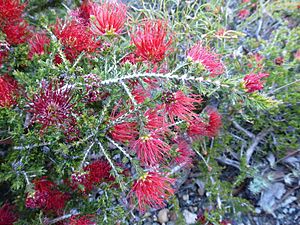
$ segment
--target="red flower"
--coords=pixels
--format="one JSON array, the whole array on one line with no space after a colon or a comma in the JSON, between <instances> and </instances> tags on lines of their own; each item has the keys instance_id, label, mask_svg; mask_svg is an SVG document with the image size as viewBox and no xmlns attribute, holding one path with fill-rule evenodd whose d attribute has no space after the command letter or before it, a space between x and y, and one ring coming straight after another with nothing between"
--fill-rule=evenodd
<instances>
[{"instance_id":1,"label":"red flower","mask_svg":"<svg viewBox=\"0 0 300 225\"><path fill-rule=\"evenodd\" d=\"M63 130L65 134L70 140L78 138L78 133L79 131L75 128L76 124L76 120L73 114L75 113L73 107L72 101L73 97L71 93L71 88L63 87L62 83L58 85L57 83L51 83L47 85L43 81L42 86L40 93L34 95L29 104L30 108L29 112L33 114L32 123L38 123L42 125L41 132L42 134L49 126L56 126Z\"/></svg>"},{"instance_id":2,"label":"red flower","mask_svg":"<svg viewBox=\"0 0 300 225\"><path fill-rule=\"evenodd\" d=\"M21 44L26 42L30 34L29 33L28 25L26 21L22 19L19 19L19 20L13 23L9 23L5 24L2 28L3 33L5 33L7 42L12 45L16 45Z\"/></svg>"},{"instance_id":3,"label":"red flower","mask_svg":"<svg viewBox=\"0 0 300 225\"><path fill-rule=\"evenodd\" d=\"M179 138L175 140L175 142L177 146L176 151L176 155L173 161L173 164L178 165L183 165L184 163L184 166L188 167L192 165L193 158L195 154L194 152L189 145L184 139L180 138Z\"/></svg>"},{"instance_id":4,"label":"red flower","mask_svg":"<svg viewBox=\"0 0 300 225\"><path fill-rule=\"evenodd\" d=\"M213 77L220 75L225 72L224 71L224 66L222 63L219 55L213 52L209 51L209 49L205 47L203 47L201 42L199 42L191 48L188 52L186 57L196 63L200 63L204 68L210 72L210 76Z\"/></svg>"},{"instance_id":5,"label":"red flower","mask_svg":"<svg viewBox=\"0 0 300 225\"><path fill-rule=\"evenodd\" d=\"M269 76L270 75L266 73L262 73L254 74L253 73L246 75L244 78L244 84L246 89L248 93L250 93L254 92L258 90L262 90L263 88L263 81L262 83L261 79Z\"/></svg>"},{"instance_id":6,"label":"red flower","mask_svg":"<svg viewBox=\"0 0 300 225\"><path fill-rule=\"evenodd\" d=\"M247 18L250 14L250 11L247 9L243 9L238 12L238 17L243 20L243 19Z\"/></svg>"},{"instance_id":7,"label":"red flower","mask_svg":"<svg viewBox=\"0 0 300 225\"><path fill-rule=\"evenodd\" d=\"M200 136L204 136L206 133L206 126L205 122L200 118L196 117L192 119L194 120L190 120L188 124L188 128L187 132L190 137L194 138L194 139L199 137Z\"/></svg>"},{"instance_id":8,"label":"red flower","mask_svg":"<svg viewBox=\"0 0 300 225\"><path fill-rule=\"evenodd\" d=\"M121 33L126 20L127 14L127 9L126 5L121 2L117 1L112 2L108 1L105 1L101 4L97 4L95 3L91 5L91 9L90 13L92 17L90 20L91 22L91 28L94 33L99 35L112 34L117 34Z\"/></svg>"},{"instance_id":9,"label":"red flower","mask_svg":"<svg viewBox=\"0 0 300 225\"><path fill-rule=\"evenodd\" d=\"M284 58L282 57L277 57L274 61L276 65L282 65L284 62Z\"/></svg>"},{"instance_id":10,"label":"red flower","mask_svg":"<svg viewBox=\"0 0 300 225\"><path fill-rule=\"evenodd\" d=\"M53 31L56 36L61 42L65 49L64 50L65 55L66 53L66 58L71 61L75 60L80 53L84 52L91 53L96 51L96 50L99 46L99 44L95 39L94 35L88 30L86 26L79 22L74 20L64 22L63 24L61 20L57 20L57 21L54 27L54 31Z\"/></svg>"},{"instance_id":11,"label":"red flower","mask_svg":"<svg viewBox=\"0 0 300 225\"><path fill-rule=\"evenodd\" d=\"M137 124L136 122L121 122L123 123L118 123L111 128L109 132L109 133L113 140L124 143L127 143L131 141L135 140L138 135ZM123 111L122 111L117 114L116 115L116 111L118 107L115 107L111 114L111 120L113 121L117 120L122 117L124 117L125 112ZM131 120L132 116L128 116L123 119L127 118Z\"/></svg>"},{"instance_id":12,"label":"red flower","mask_svg":"<svg viewBox=\"0 0 300 225\"><path fill-rule=\"evenodd\" d=\"M16 98L18 95L18 83L13 78L6 74L2 76L0 76L0 107L4 107L8 108L16 104Z\"/></svg>"},{"instance_id":13,"label":"red flower","mask_svg":"<svg viewBox=\"0 0 300 225\"><path fill-rule=\"evenodd\" d=\"M172 38L169 34L168 38L168 27L166 22L159 20L145 20L138 26L134 33L131 34L131 38L133 43L136 47L135 54L143 60L150 61L155 63L163 60L168 50L170 50L170 46L172 42Z\"/></svg>"},{"instance_id":14,"label":"red flower","mask_svg":"<svg viewBox=\"0 0 300 225\"><path fill-rule=\"evenodd\" d=\"M134 182L134 184L131 191L131 195L133 192L137 198L138 202L139 210L142 212L144 212L147 206L155 208L161 208L165 206L165 200L167 200L170 196L174 195L174 190L171 186L175 181L175 179L168 178L157 172L147 172L147 173Z\"/></svg>"},{"instance_id":15,"label":"red flower","mask_svg":"<svg viewBox=\"0 0 300 225\"><path fill-rule=\"evenodd\" d=\"M190 121L196 114L192 112L192 111L196 109L194 105L196 103L200 104L203 100L197 95L192 95L192 97L188 97L181 91L174 92L176 93L167 92L163 94L162 101L164 102L163 106L169 117L172 123L174 123L174 118L177 117L183 120Z\"/></svg>"},{"instance_id":16,"label":"red flower","mask_svg":"<svg viewBox=\"0 0 300 225\"><path fill-rule=\"evenodd\" d=\"M7 203L4 203L0 209L0 225L14 225L12 224L18 220L18 219L17 215L13 212L15 208L15 207Z\"/></svg>"},{"instance_id":17,"label":"red flower","mask_svg":"<svg viewBox=\"0 0 300 225\"><path fill-rule=\"evenodd\" d=\"M214 109L208 109L208 113L209 121L205 128L206 129L206 133L205 135L209 137L213 137L217 135L219 131L219 130L222 125L221 115Z\"/></svg>"},{"instance_id":18,"label":"red flower","mask_svg":"<svg viewBox=\"0 0 300 225\"><path fill-rule=\"evenodd\" d=\"M36 208L41 209L45 212L50 213L48 212L53 212L57 214L60 214L63 210L65 206L66 201L68 200L70 196L58 190L56 184L48 180L47 181L47 177L42 177L40 178L33 181L33 182L35 186L34 188L35 190L33 194L29 194L26 199L26 203L25 204L27 208Z\"/></svg>"},{"instance_id":19,"label":"red flower","mask_svg":"<svg viewBox=\"0 0 300 225\"><path fill-rule=\"evenodd\" d=\"M47 53L47 49L46 49L49 45L50 44L50 40L46 34L42 33L38 33L31 37L32 38L28 41L29 45L29 55L28 55L31 60L35 54L39 55L43 55L43 54Z\"/></svg>"},{"instance_id":20,"label":"red flower","mask_svg":"<svg viewBox=\"0 0 300 225\"><path fill-rule=\"evenodd\" d=\"M6 22L11 23L17 20L19 20L19 18L21 18L23 11L26 6L26 4L21 4L20 0L0 0L0 22L1 24L6 23Z\"/></svg>"},{"instance_id":21,"label":"red flower","mask_svg":"<svg viewBox=\"0 0 300 225\"><path fill-rule=\"evenodd\" d=\"M164 121L164 117L160 115L157 109L149 109L145 112L144 117L146 121L145 122L145 128L149 130L153 130L163 128L165 126L166 122Z\"/></svg>"},{"instance_id":22,"label":"red flower","mask_svg":"<svg viewBox=\"0 0 300 225\"><path fill-rule=\"evenodd\" d=\"M150 97L150 94L148 89L143 87L141 84L138 84L133 86L133 90L131 92L134 98L138 104L140 104L144 103L145 100Z\"/></svg>"},{"instance_id":23,"label":"red flower","mask_svg":"<svg viewBox=\"0 0 300 225\"><path fill-rule=\"evenodd\" d=\"M91 221L92 220L90 220L92 216L91 215L87 215L83 216L74 215L70 218L70 222L69 225L96 225L96 223Z\"/></svg>"},{"instance_id":24,"label":"red flower","mask_svg":"<svg viewBox=\"0 0 300 225\"><path fill-rule=\"evenodd\" d=\"M80 22L81 22L86 26L90 24L90 16L91 12L92 4L90 0L83 0L81 6L77 9L73 11L72 10L71 16L75 17L75 18L80 20Z\"/></svg>"},{"instance_id":25,"label":"red flower","mask_svg":"<svg viewBox=\"0 0 300 225\"><path fill-rule=\"evenodd\" d=\"M132 142L130 147L133 150L137 153L137 157L141 160L141 163L146 165L149 166L153 166L157 164L163 160L166 155L169 155L170 146L166 143L160 139L159 135L158 135L154 133L150 133L142 136L140 136L138 140Z\"/></svg>"}]
</instances>

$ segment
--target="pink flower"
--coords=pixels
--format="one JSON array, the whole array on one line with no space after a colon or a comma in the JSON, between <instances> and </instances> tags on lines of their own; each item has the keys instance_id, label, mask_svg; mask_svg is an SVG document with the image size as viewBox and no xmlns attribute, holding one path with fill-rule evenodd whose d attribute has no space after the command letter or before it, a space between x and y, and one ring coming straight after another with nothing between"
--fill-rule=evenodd
<instances>
[{"instance_id":1,"label":"pink flower","mask_svg":"<svg viewBox=\"0 0 300 225\"><path fill-rule=\"evenodd\" d=\"M247 9L243 9L238 12L238 17L242 20L246 18L250 15L250 11Z\"/></svg>"},{"instance_id":2,"label":"pink flower","mask_svg":"<svg viewBox=\"0 0 300 225\"><path fill-rule=\"evenodd\" d=\"M0 76L0 107L3 107L8 108L16 104L16 99L18 96L18 89L19 89L17 81L13 79L13 78L6 74L2 76Z\"/></svg>"},{"instance_id":3,"label":"pink flower","mask_svg":"<svg viewBox=\"0 0 300 225\"><path fill-rule=\"evenodd\" d=\"M64 47L64 53L66 54L66 58L71 61L75 60L80 53L85 52L90 53L95 52L98 47L99 47L99 43L95 40L95 36L88 30L86 26L79 22L74 20L64 22L64 24L61 20L57 20L56 24L54 25L54 29L53 31L56 36L61 42Z\"/></svg>"},{"instance_id":4,"label":"pink flower","mask_svg":"<svg viewBox=\"0 0 300 225\"><path fill-rule=\"evenodd\" d=\"M169 155L170 146L166 143L160 139L160 136L154 133L150 133L139 137L140 138L132 142L130 146L132 150L136 152L137 153L137 157L141 160L141 163L146 165L149 166L153 166L157 164L162 161L165 157Z\"/></svg>"},{"instance_id":5,"label":"pink flower","mask_svg":"<svg viewBox=\"0 0 300 225\"><path fill-rule=\"evenodd\" d=\"M144 113L145 123L145 128L149 130L154 130L163 128L166 124L165 119L158 111L158 109L149 109Z\"/></svg>"},{"instance_id":6,"label":"pink flower","mask_svg":"<svg viewBox=\"0 0 300 225\"><path fill-rule=\"evenodd\" d=\"M46 49L49 45L50 44L50 40L46 34L44 33L37 33L31 37L28 42L29 44L29 55L28 55L31 60L35 54L39 55L43 55L43 54L47 53L47 49Z\"/></svg>"},{"instance_id":7,"label":"pink flower","mask_svg":"<svg viewBox=\"0 0 300 225\"><path fill-rule=\"evenodd\" d=\"M76 139L78 136L79 131L75 128L76 124L76 120L74 116L75 112L73 108L73 104L71 102L73 98L70 88L63 87L63 84L51 83L47 85L43 81L42 86L40 93L34 95L29 104L30 108L29 112L33 114L32 123L38 123L42 125L41 132L42 134L49 126L56 126L64 131L65 135L71 140Z\"/></svg>"},{"instance_id":8,"label":"pink flower","mask_svg":"<svg viewBox=\"0 0 300 225\"><path fill-rule=\"evenodd\" d=\"M0 209L0 225L13 225L18 219L17 215L14 213L15 207L7 203L4 203Z\"/></svg>"},{"instance_id":9,"label":"pink flower","mask_svg":"<svg viewBox=\"0 0 300 225\"><path fill-rule=\"evenodd\" d=\"M95 3L91 5L91 12L90 10L91 17L90 22L91 20L91 28L93 32L94 33L99 35L112 34L119 34L122 32L127 16L127 9L126 5L119 1L113 1L111 2L107 0L100 4Z\"/></svg>"},{"instance_id":10,"label":"pink flower","mask_svg":"<svg viewBox=\"0 0 300 225\"><path fill-rule=\"evenodd\" d=\"M259 74L250 73L244 77L244 84L246 89L248 93L250 93L260 90L264 89L263 88L263 81L262 83L261 79L269 76L269 74L265 73L257 73Z\"/></svg>"},{"instance_id":11,"label":"pink flower","mask_svg":"<svg viewBox=\"0 0 300 225\"><path fill-rule=\"evenodd\" d=\"M174 118L177 117L183 120L189 121L196 115L193 112L196 108L194 104L199 104L203 101L202 100L199 95L193 95L190 97L186 96L182 91L178 91L174 93L168 92L164 93L162 98L163 104L164 102L163 107L168 115L172 123L174 123Z\"/></svg>"},{"instance_id":12,"label":"pink flower","mask_svg":"<svg viewBox=\"0 0 300 225\"><path fill-rule=\"evenodd\" d=\"M134 193L137 199L140 212L144 212L148 206L154 208L161 208L166 206L165 202L170 196L174 195L174 190L171 185L175 182L175 179L168 178L157 172L147 172L147 173L134 182L131 192L131 194Z\"/></svg>"},{"instance_id":13,"label":"pink flower","mask_svg":"<svg viewBox=\"0 0 300 225\"><path fill-rule=\"evenodd\" d=\"M224 71L224 66L222 63L219 55L215 53L208 50L208 48L204 47L203 46L201 42L199 42L191 48L188 52L186 57L196 63L200 63L206 70L210 72L210 76L213 77L220 75L225 72Z\"/></svg>"},{"instance_id":14,"label":"pink flower","mask_svg":"<svg viewBox=\"0 0 300 225\"><path fill-rule=\"evenodd\" d=\"M146 20L141 23L131 35L132 41L136 48L135 54L143 60L148 61L155 63L163 60L167 53L170 49L170 46L172 42L172 37L168 33L168 28L167 23L161 20Z\"/></svg>"},{"instance_id":15,"label":"pink flower","mask_svg":"<svg viewBox=\"0 0 300 225\"><path fill-rule=\"evenodd\" d=\"M88 26L90 23L90 16L91 12L92 4L90 0L83 0L81 6L75 10L71 12L71 16L75 17L77 19L81 22L84 24L82 25Z\"/></svg>"}]
</instances>

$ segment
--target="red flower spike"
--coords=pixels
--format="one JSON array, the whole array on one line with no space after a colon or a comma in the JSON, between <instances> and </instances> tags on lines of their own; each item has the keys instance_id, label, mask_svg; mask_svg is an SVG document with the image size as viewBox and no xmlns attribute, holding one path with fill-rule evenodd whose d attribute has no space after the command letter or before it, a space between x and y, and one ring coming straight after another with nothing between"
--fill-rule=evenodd
<instances>
[{"instance_id":1,"label":"red flower spike","mask_svg":"<svg viewBox=\"0 0 300 225\"><path fill-rule=\"evenodd\" d=\"M165 201L174 194L174 190L171 186L175 181L175 179L168 178L157 172L148 172L137 180L135 181L130 194L135 193L136 198L137 197L139 209L141 212L145 212L147 206L154 208L161 208L166 206Z\"/></svg>"},{"instance_id":2,"label":"red flower spike","mask_svg":"<svg viewBox=\"0 0 300 225\"><path fill-rule=\"evenodd\" d=\"M164 121L164 117L159 114L158 110L154 109L149 109L145 112L144 116L146 120L145 128L149 130L161 129L161 128L165 127L166 122Z\"/></svg>"},{"instance_id":3,"label":"red flower spike","mask_svg":"<svg viewBox=\"0 0 300 225\"><path fill-rule=\"evenodd\" d=\"M54 26L54 31L53 31L56 36L61 42L65 49L64 50L65 55L66 53L66 58L71 61L75 60L80 53L85 52L90 53L95 52L98 47L99 47L99 43L95 40L95 36L88 30L86 26L79 22L74 20L68 21L67 20L64 24L61 20L57 20L56 24Z\"/></svg>"},{"instance_id":4,"label":"red flower spike","mask_svg":"<svg viewBox=\"0 0 300 225\"><path fill-rule=\"evenodd\" d=\"M114 181L115 179L110 173L112 168L111 167L107 160L97 160L83 168L84 171L88 172L88 178L91 183L95 184L100 182L109 181Z\"/></svg>"},{"instance_id":5,"label":"red flower spike","mask_svg":"<svg viewBox=\"0 0 300 225\"><path fill-rule=\"evenodd\" d=\"M75 128L76 124L76 120L73 114L75 113L73 107L72 101L73 97L71 93L71 88L63 87L62 83L58 85L57 83L55 84L51 83L47 86L45 82L43 82L42 87L39 93L34 95L29 104L30 108L29 112L33 114L32 123L38 123L42 125L41 132L42 134L49 126L56 126L63 130L67 137L71 139L77 139L79 131Z\"/></svg>"},{"instance_id":6,"label":"red flower spike","mask_svg":"<svg viewBox=\"0 0 300 225\"><path fill-rule=\"evenodd\" d=\"M36 208L41 209L45 212L53 212L57 214L58 216L63 211L66 202L70 197L69 195L59 191L57 188L56 184L48 180L47 181L47 177L42 177L40 178L33 181L33 182L35 186L34 188L35 190L33 194L34 195L28 195L26 199L26 203L25 204L27 208Z\"/></svg>"},{"instance_id":7,"label":"red flower spike","mask_svg":"<svg viewBox=\"0 0 300 225\"><path fill-rule=\"evenodd\" d=\"M18 45L26 42L28 38L30 35L28 27L28 23L24 20L23 19L19 19L19 20L13 23L9 23L5 24L2 28L3 33L5 33L7 42L12 45Z\"/></svg>"},{"instance_id":8,"label":"red flower spike","mask_svg":"<svg viewBox=\"0 0 300 225\"><path fill-rule=\"evenodd\" d=\"M148 91L147 88L145 88L140 84L134 86L132 91L131 92L131 93L138 104L140 104L144 103L145 100L150 97L149 89Z\"/></svg>"},{"instance_id":9,"label":"red flower spike","mask_svg":"<svg viewBox=\"0 0 300 225\"><path fill-rule=\"evenodd\" d=\"M196 117L192 119L194 120L189 121L188 125L188 129L187 131L188 135L194 139L196 139L202 136L206 135L206 126L207 126L201 118Z\"/></svg>"},{"instance_id":10,"label":"red flower spike","mask_svg":"<svg viewBox=\"0 0 300 225\"><path fill-rule=\"evenodd\" d=\"M21 4L20 0L0 0L0 22L1 24L6 23L10 23L14 22L20 18L21 18L23 11L26 6L26 4Z\"/></svg>"},{"instance_id":11,"label":"red flower spike","mask_svg":"<svg viewBox=\"0 0 300 225\"><path fill-rule=\"evenodd\" d=\"M146 165L149 166L154 166L161 162L165 157L167 155L169 155L170 146L166 143L160 139L159 135L158 135L154 133L151 133L146 135L140 136L138 140L132 142L130 146L132 150L136 152L137 153L137 157L141 160L141 163Z\"/></svg>"},{"instance_id":12,"label":"red flower spike","mask_svg":"<svg viewBox=\"0 0 300 225\"><path fill-rule=\"evenodd\" d=\"M200 63L207 71L209 71L211 77L215 77L224 73L224 66L222 63L219 55L215 53L210 51L208 48L203 46L201 42L199 42L195 45L188 51L187 56L188 59L196 63Z\"/></svg>"},{"instance_id":13,"label":"red flower spike","mask_svg":"<svg viewBox=\"0 0 300 225\"><path fill-rule=\"evenodd\" d=\"M77 215L73 215L70 219L69 225L96 225L96 223L91 221L92 216L90 215L79 216Z\"/></svg>"},{"instance_id":14,"label":"red flower spike","mask_svg":"<svg viewBox=\"0 0 300 225\"><path fill-rule=\"evenodd\" d=\"M208 111L209 121L205 128L206 129L206 133L205 135L209 137L213 137L217 135L222 124L221 116L217 111L213 109L209 109Z\"/></svg>"},{"instance_id":15,"label":"red flower spike","mask_svg":"<svg viewBox=\"0 0 300 225\"><path fill-rule=\"evenodd\" d=\"M145 61L149 61L154 63L162 61L170 49L170 46L172 42L172 38L170 34L168 38L168 27L166 22L161 20L145 20L138 26L134 33L131 34L131 38L133 43L136 47L135 54L143 60Z\"/></svg>"},{"instance_id":16,"label":"red flower spike","mask_svg":"<svg viewBox=\"0 0 300 225\"><path fill-rule=\"evenodd\" d=\"M253 73L246 75L244 78L244 85L246 89L247 92L250 93L263 89L263 81L261 81L261 79L269 76L270 75L266 73L262 73L254 74Z\"/></svg>"},{"instance_id":17,"label":"red flower spike","mask_svg":"<svg viewBox=\"0 0 300 225\"><path fill-rule=\"evenodd\" d=\"M247 9L243 9L239 11L238 14L239 19L243 20L247 18L250 14L250 11Z\"/></svg>"},{"instance_id":18,"label":"red flower spike","mask_svg":"<svg viewBox=\"0 0 300 225\"><path fill-rule=\"evenodd\" d=\"M176 165L183 165L183 163L185 167L190 167L192 164L193 158L195 154L194 152L189 145L184 139L180 138L179 138L175 140L175 142L177 145L177 150L176 148L177 156L173 159L173 163Z\"/></svg>"},{"instance_id":19,"label":"red flower spike","mask_svg":"<svg viewBox=\"0 0 300 225\"><path fill-rule=\"evenodd\" d=\"M90 12L91 16L90 20L91 26L91 28L94 34L100 35L104 35L119 34L122 32L127 16L127 6L121 2L119 1L107 1L107 0L100 4L95 3L91 5L91 10Z\"/></svg>"},{"instance_id":20,"label":"red flower spike","mask_svg":"<svg viewBox=\"0 0 300 225\"><path fill-rule=\"evenodd\" d=\"M13 78L6 74L7 75L0 76L0 107L3 107L8 108L16 104L16 97L18 97L18 83Z\"/></svg>"},{"instance_id":21,"label":"red flower spike","mask_svg":"<svg viewBox=\"0 0 300 225\"><path fill-rule=\"evenodd\" d=\"M83 25L88 26L90 23L90 19L92 4L90 0L83 0L81 6L75 10L71 12L71 16L75 17L74 18L79 20Z\"/></svg>"},{"instance_id":22,"label":"red flower spike","mask_svg":"<svg viewBox=\"0 0 300 225\"><path fill-rule=\"evenodd\" d=\"M46 48L48 47L50 43L50 39L48 37L45 33L38 33L33 36L32 36L28 42L29 44L29 55L28 55L31 60L35 54L39 55L43 55L43 54L47 53L47 52Z\"/></svg>"},{"instance_id":23,"label":"red flower spike","mask_svg":"<svg viewBox=\"0 0 300 225\"><path fill-rule=\"evenodd\" d=\"M14 212L15 207L7 203L4 203L0 209L0 225L13 225L18 219L17 215Z\"/></svg>"},{"instance_id":24,"label":"red flower spike","mask_svg":"<svg viewBox=\"0 0 300 225\"><path fill-rule=\"evenodd\" d=\"M199 95L192 95L192 97L189 97L185 95L182 91L178 91L174 93L168 92L163 94L162 101L164 102L163 107L168 115L172 123L174 123L174 118L177 117L183 120L189 121L190 120L194 118L192 117L197 115L191 111L196 109L194 105L194 104L198 103L199 105L202 101L202 100Z\"/></svg>"},{"instance_id":25,"label":"red flower spike","mask_svg":"<svg viewBox=\"0 0 300 225\"><path fill-rule=\"evenodd\" d=\"M87 193L91 191L93 187L93 183L91 182L89 178L89 173L87 172L83 172L85 173L73 173L71 176L71 182L68 182L68 183L73 190L79 190L84 193Z\"/></svg>"}]
</instances>

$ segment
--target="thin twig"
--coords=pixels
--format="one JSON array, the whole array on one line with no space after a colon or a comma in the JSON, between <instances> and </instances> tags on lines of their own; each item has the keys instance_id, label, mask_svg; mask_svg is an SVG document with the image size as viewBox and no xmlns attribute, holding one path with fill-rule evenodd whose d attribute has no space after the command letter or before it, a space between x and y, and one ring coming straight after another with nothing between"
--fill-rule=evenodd
<instances>
[{"instance_id":1,"label":"thin twig","mask_svg":"<svg viewBox=\"0 0 300 225\"><path fill-rule=\"evenodd\" d=\"M219 158L218 156L217 161L223 164L231 166L236 168L240 170L240 163L236 161L229 159L223 156L220 157Z\"/></svg>"},{"instance_id":2,"label":"thin twig","mask_svg":"<svg viewBox=\"0 0 300 225\"><path fill-rule=\"evenodd\" d=\"M47 221L47 225L49 225L54 224L58 222L69 218L73 216L74 215L79 215L79 213L69 213L71 214L67 214L62 216L49 221L48 223Z\"/></svg>"},{"instance_id":3,"label":"thin twig","mask_svg":"<svg viewBox=\"0 0 300 225\"><path fill-rule=\"evenodd\" d=\"M119 145L113 140L109 137L107 136L105 136L108 141L109 141L121 151L128 159L132 161L132 157Z\"/></svg>"},{"instance_id":4,"label":"thin twig","mask_svg":"<svg viewBox=\"0 0 300 225\"><path fill-rule=\"evenodd\" d=\"M79 170L82 169L84 163L87 157L87 156L94 145L95 143L94 141L85 151L84 157L83 158L81 162Z\"/></svg>"},{"instance_id":5,"label":"thin twig","mask_svg":"<svg viewBox=\"0 0 300 225\"><path fill-rule=\"evenodd\" d=\"M250 146L246 151L246 163L249 164L251 158L257 146L260 142L271 130L271 128L264 130L259 133L255 138L253 138L252 144Z\"/></svg>"},{"instance_id":6,"label":"thin twig","mask_svg":"<svg viewBox=\"0 0 300 225\"><path fill-rule=\"evenodd\" d=\"M255 135L251 132L240 126L236 121L232 120L232 122L234 126L234 127L243 132L249 137L251 138L255 138Z\"/></svg>"}]
</instances>

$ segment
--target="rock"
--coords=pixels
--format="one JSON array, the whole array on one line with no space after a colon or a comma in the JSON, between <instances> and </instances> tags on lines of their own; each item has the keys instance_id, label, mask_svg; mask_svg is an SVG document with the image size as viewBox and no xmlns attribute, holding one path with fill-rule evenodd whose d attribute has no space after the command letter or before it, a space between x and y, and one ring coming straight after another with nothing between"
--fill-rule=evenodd
<instances>
[{"instance_id":1,"label":"rock","mask_svg":"<svg viewBox=\"0 0 300 225\"><path fill-rule=\"evenodd\" d=\"M190 195L186 194L182 196L182 198L184 201L188 201L189 200L189 196Z\"/></svg>"},{"instance_id":2,"label":"rock","mask_svg":"<svg viewBox=\"0 0 300 225\"><path fill-rule=\"evenodd\" d=\"M161 209L158 213L158 221L162 224L163 224L169 221L168 215L169 211L169 209Z\"/></svg>"},{"instance_id":3,"label":"rock","mask_svg":"<svg viewBox=\"0 0 300 225\"><path fill-rule=\"evenodd\" d=\"M194 213L189 212L191 211L185 210L183 212L184 219L185 217L186 224L192 224L196 222L197 217L198 216Z\"/></svg>"}]
</instances>

